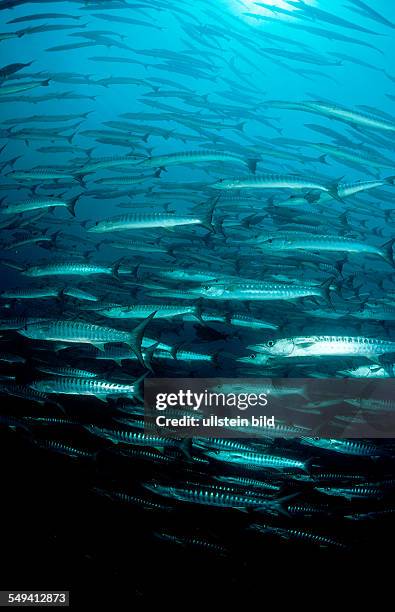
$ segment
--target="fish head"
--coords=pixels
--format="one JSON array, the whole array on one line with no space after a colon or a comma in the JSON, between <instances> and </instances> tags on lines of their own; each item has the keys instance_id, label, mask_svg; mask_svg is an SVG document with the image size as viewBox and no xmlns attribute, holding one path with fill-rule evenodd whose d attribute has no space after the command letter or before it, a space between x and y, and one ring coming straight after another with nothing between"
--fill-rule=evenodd
<instances>
[{"instance_id":1,"label":"fish head","mask_svg":"<svg viewBox=\"0 0 395 612\"><path fill-rule=\"evenodd\" d=\"M258 353L251 353L247 356L241 357L236 359L237 362L241 363L245 363L253 365L264 365L268 361L269 357L266 355Z\"/></svg>"},{"instance_id":2,"label":"fish head","mask_svg":"<svg viewBox=\"0 0 395 612\"><path fill-rule=\"evenodd\" d=\"M295 348L294 340L287 338L282 339L274 340L269 340L264 343L256 345L252 345L247 348L255 350L259 353L267 355L280 357L285 356L290 356Z\"/></svg>"},{"instance_id":3,"label":"fish head","mask_svg":"<svg viewBox=\"0 0 395 612\"><path fill-rule=\"evenodd\" d=\"M190 292L200 295L204 297L212 297L210 298L221 297L224 293L226 289L224 285L210 284L206 284L199 287L191 289Z\"/></svg>"}]
</instances>

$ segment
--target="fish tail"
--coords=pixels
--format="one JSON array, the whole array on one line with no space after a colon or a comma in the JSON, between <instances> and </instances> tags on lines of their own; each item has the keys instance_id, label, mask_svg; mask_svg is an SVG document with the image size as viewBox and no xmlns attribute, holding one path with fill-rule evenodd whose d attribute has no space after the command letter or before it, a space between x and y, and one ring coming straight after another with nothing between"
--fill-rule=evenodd
<instances>
[{"instance_id":1,"label":"fish tail","mask_svg":"<svg viewBox=\"0 0 395 612\"><path fill-rule=\"evenodd\" d=\"M179 448L185 455L188 459L191 459L192 455L192 440L189 438L184 438L179 444Z\"/></svg>"},{"instance_id":2,"label":"fish tail","mask_svg":"<svg viewBox=\"0 0 395 612\"><path fill-rule=\"evenodd\" d=\"M261 160L258 158L250 158L246 160L246 161L248 168L249 169L251 173L255 174L256 172L257 163Z\"/></svg>"},{"instance_id":3,"label":"fish tail","mask_svg":"<svg viewBox=\"0 0 395 612\"><path fill-rule=\"evenodd\" d=\"M331 298L331 292L333 284L337 287L335 281L336 280L332 277L322 283L320 287L321 289L321 297L324 299L328 306L329 306L333 309L334 307Z\"/></svg>"},{"instance_id":4,"label":"fish tail","mask_svg":"<svg viewBox=\"0 0 395 612\"><path fill-rule=\"evenodd\" d=\"M286 506L290 500L296 497L300 493L294 493L289 495L273 500L262 505L262 507L258 507L257 510L262 510L267 512L276 514L280 514L287 517L291 517Z\"/></svg>"},{"instance_id":5,"label":"fish tail","mask_svg":"<svg viewBox=\"0 0 395 612\"><path fill-rule=\"evenodd\" d=\"M68 201L66 205L67 209L74 218L75 216L75 207L78 201L81 196L81 194L78 194L78 195Z\"/></svg>"},{"instance_id":6,"label":"fish tail","mask_svg":"<svg viewBox=\"0 0 395 612\"><path fill-rule=\"evenodd\" d=\"M390 264L394 267L395 265L394 255L393 250L393 246L395 242L395 239L392 239L380 246L381 253L384 259Z\"/></svg>"},{"instance_id":7,"label":"fish tail","mask_svg":"<svg viewBox=\"0 0 395 612\"><path fill-rule=\"evenodd\" d=\"M339 189L341 181L344 177L340 177L339 179L329 183L328 187L328 192L331 197L340 202L344 203L344 200L340 197L339 193Z\"/></svg>"},{"instance_id":8,"label":"fish tail","mask_svg":"<svg viewBox=\"0 0 395 612\"><path fill-rule=\"evenodd\" d=\"M213 224L213 216L214 210L220 196L216 196L213 200L209 207L205 216L201 221L201 225L211 232L215 233L216 231L215 227Z\"/></svg>"},{"instance_id":9,"label":"fish tail","mask_svg":"<svg viewBox=\"0 0 395 612\"><path fill-rule=\"evenodd\" d=\"M85 188L86 187L85 178L86 174L82 173L75 173L77 174L73 174L74 178L81 186Z\"/></svg>"},{"instance_id":10,"label":"fish tail","mask_svg":"<svg viewBox=\"0 0 395 612\"><path fill-rule=\"evenodd\" d=\"M111 268L111 274L115 279L119 280L119 270L120 266L123 261L123 258L121 258L116 261L116 263L115 261Z\"/></svg>"},{"instance_id":11,"label":"fish tail","mask_svg":"<svg viewBox=\"0 0 395 612\"><path fill-rule=\"evenodd\" d=\"M137 357L140 363L144 366L145 364L143 356L141 352L141 345L145 330L145 329L149 323L154 317L157 311L154 311L135 328L130 334L128 344Z\"/></svg>"},{"instance_id":12,"label":"fish tail","mask_svg":"<svg viewBox=\"0 0 395 612\"><path fill-rule=\"evenodd\" d=\"M144 363L146 367L149 371L153 373L154 371L152 365L152 360L154 356L155 351L159 344L159 342L157 342L144 350Z\"/></svg>"}]
</instances>

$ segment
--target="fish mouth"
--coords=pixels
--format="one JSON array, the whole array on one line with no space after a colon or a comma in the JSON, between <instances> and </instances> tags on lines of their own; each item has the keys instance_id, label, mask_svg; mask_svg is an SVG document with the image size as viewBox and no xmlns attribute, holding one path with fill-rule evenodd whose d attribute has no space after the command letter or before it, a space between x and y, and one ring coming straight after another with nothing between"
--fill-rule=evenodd
<instances>
[{"instance_id":1,"label":"fish mouth","mask_svg":"<svg viewBox=\"0 0 395 612\"><path fill-rule=\"evenodd\" d=\"M239 357L241 358L237 358L236 361L242 363L250 363L252 360L248 357Z\"/></svg>"}]
</instances>

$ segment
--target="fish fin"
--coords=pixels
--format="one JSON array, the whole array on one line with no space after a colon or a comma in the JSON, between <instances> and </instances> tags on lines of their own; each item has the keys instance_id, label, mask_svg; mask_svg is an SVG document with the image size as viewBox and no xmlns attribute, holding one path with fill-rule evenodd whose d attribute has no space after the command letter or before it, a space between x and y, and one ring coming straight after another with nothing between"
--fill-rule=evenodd
<instances>
[{"instance_id":1,"label":"fish fin","mask_svg":"<svg viewBox=\"0 0 395 612\"><path fill-rule=\"evenodd\" d=\"M186 438L181 441L179 445L179 449L183 452L188 459L191 459L192 455L191 456L192 446L192 441L190 438Z\"/></svg>"},{"instance_id":2,"label":"fish fin","mask_svg":"<svg viewBox=\"0 0 395 612\"><path fill-rule=\"evenodd\" d=\"M157 311L154 311L145 319L130 333L130 337L127 343L135 354L143 367L145 364L143 356L141 352L141 343L144 335L145 329L149 323L154 317Z\"/></svg>"},{"instance_id":3,"label":"fish fin","mask_svg":"<svg viewBox=\"0 0 395 612\"><path fill-rule=\"evenodd\" d=\"M344 200L340 197L338 192L339 188L341 182L344 177L340 177L340 178L328 184L328 192L331 197L340 202L344 203Z\"/></svg>"},{"instance_id":4,"label":"fish fin","mask_svg":"<svg viewBox=\"0 0 395 612\"><path fill-rule=\"evenodd\" d=\"M154 353L159 344L159 342L157 342L144 350L144 363L148 370L152 372L153 372L152 363L152 358L154 357Z\"/></svg>"},{"instance_id":5,"label":"fish fin","mask_svg":"<svg viewBox=\"0 0 395 612\"><path fill-rule=\"evenodd\" d=\"M96 343L92 342L91 344L94 346L99 350L103 352L104 352L104 347L105 343Z\"/></svg>"},{"instance_id":6,"label":"fish fin","mask_svg":"<svg viewBox=\"0 0 395 612\"><path fill-rule=\"evenodd\" d=\"M83 187L85 188L86 187L85 178L86 174L82 173L75 173L77 174L73 174L74 179Z\"/></svg>"},{"instance_id":7,"label":"fish fin","mask_svg":"<svg viewBox=\"0 0 395 612\"><path fill-rule=\"evenodd\" d=\"M261 160L258 158L250 158L246 160L246 161L248 168L249 169L251 173L255 174L256 172L257 163Z\"/></svg>"},{"instance_id":8,"label":"fish fin","mask_svg":"<svg viewBox=\"0 0 395 612\"><path fill-rule=\"evenodd\" d=\"M176 360L178 359L177 355L183 345L185 345L185 342L182 342L177 344L172 347L170 353L174 360Z\"/></svg>"},{"instance_id":9,"label":"fish fin","mask_svg":"<svg viewBox=\"0 0 395 612\"><path fill-rule=\"evenodd\" d=\"M334 279L333 278L329 278L321 284L322 297L328 305L329 306L333 309L333 304L331 300L331 287L334 283Z\"/></svg>"},{"instance_id":10,"label":"fish fin","mask_svg":"<svg viewBox=\"0 0 395 612\"><path fill-rule=\"evenodd\" d=\"M104 395L97 394L99 395L95 395L95 398L102 402L107 403L108 403L107 397Z\"/></svg>"},{"instance_id":11,"label":"fish fin","mask_svg":"<svg viewBox=\"0 0 395 612\"><path fill-rule=\"evenodd\" d=\"M201 221L201 225L207 229L211 232L215 233L216 232L215 228L213 224L213 215L215 207L218 201L220 196L216 196L213 200L209 207L205 216Z\"/></svg>"},{"instance_id":12,"label":"fish fin","mask_svg":"<svg viewBox=\"0 0 395 612\"><path fill-rule=\"evenodd\" d=\"M78 195L68 201L66 205L67 209L74 218L75 216L75 207L81 195L82 194L78 194Z\"/></svg>"},{"instance_id":13,"label":"fish fin","mask_svg":"<svg viewBox=\"0 0 395 612\"><path fill-rule=\"evenodd\" d=\"M119 268L122 262L123 262L123 258L121 258L115 262L114 263L111 268L111 275L117 280L119 280Z\"/></svg>"},{"instance_id":14,"label":"fish fin","mask_svg":"<svg viewBox=\"0 0 395 612\"><path fill-rule=\"evenodd\" d=\"M381 246L382 255L385 260L386 261L393 266L395 266L394 255L393 250L393 246L395 242L395 239L391 239L382 245Z\"/></svg>"}]
</instances>

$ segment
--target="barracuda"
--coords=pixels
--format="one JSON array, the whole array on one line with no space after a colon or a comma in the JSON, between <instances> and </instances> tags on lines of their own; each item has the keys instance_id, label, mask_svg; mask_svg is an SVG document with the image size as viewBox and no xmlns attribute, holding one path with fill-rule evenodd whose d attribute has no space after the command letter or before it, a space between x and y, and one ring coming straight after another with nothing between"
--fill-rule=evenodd
<instances>
[{"instance_id":1,"label":"barracuda","mask_svg":"<svg viewBox=\"0 0 395 612\"><path fill-rule=\"evenodd\" d=\"M322 235L308 234L300 232L280 232L275 234L258 238L258 247L264 251L289 251L298 250L320 252L324 251L333 252L337 251L351 253L377 255L393 266L395 266L393 250L395 239L391 239L379 247L372 246L365 243L347 237L334 235Z\"/></svg>"},{"instance_id":2,"label":"barracuda","mask_svg":"<svg viewBox=\"0 0 395 612\"><path fill-rule=\"evenodd\" d=\"M226 484L235 485L239 487L247 488L252 489L262 489L269 492L279 492L283 486L280 484L267 481L263 481L250 478L235 476L214 476L215 480L222 482Z\"/></svg>"},{"instance_id":3,"label":"barracuda","mask_svg":"<svg viewBox=\"0 0 395 612\"><path fill-rule=\"evenodd\" d=\"M302 110L306 108L327 116L358 126L393 132L395 131L395 124L377 116L359 111L347 109L347 108L319 101L315 102L304 102L300 105Z\"/></svg>"},{"instance_id":4,"label":"barracuda","mask_svg":"<svg viewBox=\"0 0 395 612\"><path fill-rule=\"evenodd\" d=\"M60 441L52 440L34 440L36 445L42 448L66 455L72 458L79 459L83 458L90 459L94 459L98 453L90 451L66 444Z\"/></svg>"},{"instance_id":5,"label":"barracuda","mask_svg":"<svg viewBox=\"0 0 395 612\"><path fill-rule=\"evenodd\" d=\"M167 319L180 316L186 314L193 314L197 320L200 320L199 316L198 307L195 305L186 305L183 307L182 305L158 304L152 305L148 304L135 304L137 305L123 306L116 305L97 311L102 315L109 318L128 319L143 319L155 310L156 312L155 319Z\"/></svg>"},{"instance_id":6,"label":"barracuda","mask_svg":"<svg viewBox=\"0 0 395 612\"><path fill-rule=\"evenodd\" d=\"M69 172L65 171L57 170L53 168L34 168L30 170L18 170L12 171L6 176L9 176L15 180L20 181L39 181L66 180L80 180Z\"/></svg>"},{"instance_id":7,"label":"barracuda","mask_svg":"<svg viewBox=\"0 0 395 612\"><path fill-rule=\"evenodd\" d=\"M67 287L62 290L63 295L65 295L77 299L85 301L91 301L96 302L100 299L98 297L85 291L78 288L68 287Z\"/></svg>"},{"instance_id":8,"label":"barracuda","mask_svg":"<svg viewBox=\"0 0 395 612\"><path fill-rule=\"evenodd\" d=\"M55 403L49 398L48 394L38 391L34 390L27 386L11 383L4 384L0 384L0 395L9 395L32 402L36 402L40 404L44 404L48 402Z\"/></svg>"},{"instance_id":9,"label":"barracuda","mask_svg":"<svg viewBox=\"0 0 395 612\"><path fill-rule=\"evenodd\" d=\"M235 488L218 485L199 486L187 483L185 486L169 486L156 483L143 483L143 486L150 491L156 493L161 496L184 502L202 505L226 508L246 509L251 508L258 508L263 511L276 514L283 512L282 505L287 498L284 498L275 500L257 496L242 493Z\"/></svg>"},{"instance_id":10,"label":"barracuda","mask_svg":"<svg viewBox=\"0 0 395 612\"><path fill-rule=\"evenodd\" d=\"M120 396L132 398L136 396L140 397L139 384L139 379L132 384L124 384L106 381L93 378L70 376L65 374L57 378L45 379L33 382L30 386L34 390L50 394L73 395L82 395L93 396L105 402L107 397L113 397Z\"/></svg>"},{"instance_id":11,"label":"barracuda","mask_svg":"<svg viewBox=\"0 0 395 612\"><path fill-rule=\"evenodd\" d=\"M171 507L163 504L159 504L151 501L142 497L138 496L131 495L122 491L107 490L95 487L94 492L98 494L120 502L133 505L142 507L146 511L170 511Z\"/></svg>"},{"instance_id":12,"label":"barracuda","mask_svg":"<svg viewBox=\"0 0 395 612\"><path fill-rule=\"evenodd\" d=\"M349 487L315 487L315 490L325 495L331 496L342 497L350 501L353 499L368 499L372 498L377 499L381 498L384 495L378 486L370 485L356 485Z\"/></svg>"},{"instance_id":13,"label":"barracuda","mask_svg":"<svg viewBox=\"0 0 395 612\"><path fill-rule=\"evenodd\" d=\"M356 150L349 148L336 146L323 143L311 143L311 146L323 152L323 154L320 158L324 163L327 155L344 160L354 162L358 164L380 168L388 168L395 169L395 163L388 159L379 156L378 154L368 153L360 149ZM341 185L339 188L339 194L340 196Z\"/></svg>"},{"instance_id":14,"label":"barracuda","mask_svg":"<svg viewBox=\"0 0 395 612\"><path fill-rule=\"evenodd\" d=\"M128 429L108 428L90 424L84 426L86 430L94 435L105 439L117 444L121 443L134 446L143 446L159 448L175 448L180 450L186 454L189 458L189 451L190 443L188 439L183 440L167 438L160 436L143 433L132 429Z\"/></svg>"},{"instance_id":15,"label":"barracuda","mask_svg":"<svg viewBox=\"0 0 395 612\"><path fill-rule=\"evenodd\" d=\"M58 366L60 367L45 365L36 366L36 369L41 372L58 376L66 377L85 378L91 379L92 378L97 378L98 374L90 371L77 368L70 367L66 367Z\"/></svg>"},{"instance_id":16,"label":"barracuda","mask_svg":"<svg viewBox=\"0 0 395 612\"><path fill-rule=\"evenodd\" d=\"M23 329L17 329L18 333L30 339L60 342L86 344L91 344L102 350L107 343L116 342L124 343L128 345L139 360L143 366L144 362L141 352L141 345L145 329L148 324L156 313L152 313L131 332L124 331L83 322L70 321L64 320L52 320L44 322L26 324Z\"/></svg>"},{"instance_id":17,"label":"barracuda","mask_svg":"<svg viewBox=\"0 0 395 612\"><path fill-rule=\"evenodd\" d=\"M36 210L48 210L57 207L66 208L73 217L75 216L75 207L81 195L80 194L67 201L63 200L60 198L36 198L27 200L20 202L8 204L7 206L1 208L0 212L4 214L12 214L23 213Z\"/></svg>"},{"instance_id":18,"label":"barracuda","mask_svg":"<svg viewBox=\"0 0 395 612\"><path fill-rule=\"evenodd\" d=\"M352 440L346 440L318 438L301 437L300 442L309 446L313 446L324 450L333 451L342 454L356 456L378 457L385 453L382 449L371 443Z\"/></svg>"},{"instance_id":19,"label":"barracuda","mask_svg":"<svg viewBox=\"0 0 395 612\"><path fill-rule=\"evenodd\" d=\"M274 189L278 188L295 189L316 190L328 193L333 198L337 200L341 199L338 192L339 186L338 181L325 185L317 181L299 176L295 175L259 175L248 178L232 179L222 179L210 186L215 189L225 190L234 189Z\"/></svg>"},{"instance_id":20,"label":"barracuda","mask_svg":"<svg viewBox=\"0 0 395 612\"><path fill-rule=\"evenodd\" d=\"M269 340L268 342L249 346L248 348L272 357L287 358L293 358L315 356L322 356L326 357L335 356L363 356L376 361L378 357L387 353L395 352L395 341L356 336L336 336L314 336L286 338L275 340Z\"/></svg>"},{"instance_id":21,"label":"barracuda","mask_svg":"<svg viewBox=\"0 0 395 612\"><path fill-rule=\"evenodd\" d=\"M224 162L232 162L244 165L247 165L250 172L254 173L258 159L246 159L238 155L228 153L221 151L185 151L187 152L174 153L166 155L151 157L140 162L139 166L143 166L149 168L165 168L170 165L189 164L204 162L211 162L215 161Z\"/></svg>"},{"instance_id":22,"label":"barracuda","mask_svg":"<svg viewBox=\"0 0 395 612\"><path fill-rule=\"evenodd\" d=\"M0 295L1 299L18 299L16 300L33 299L56 298L61 294L61 290L57 288L46 287L48 288L38 288L36 289L32 288L28 289L22 288L10 290L3 291Z\"/></svg>"},{"instance_id":23,"label":"barracuda","mask_svg":"<svg viewBox=\"0 0 395 612\"><path fill-rule=\"evenodd\" d=\"M256 282L219 283L190 288L184 299L190 299L193 295L202 297L206 299L221 300L238 300L242 301L249 300L265 301L276 300L292 300L305 297L316 296L329 301L329 292L331 279L320 286L307 286L295 284L266 283ZM166 295L166 291L160 294L151 293L151 295ZM180 298L183 297L180 293Z\"/></svg>"},{"instance_id":24,"label":"barracuda","mask_svg":"<svg viewBox=\"0 0 395 612\"><path fill-rule=\"evenodd\" d=\"M47 80L24 83L19 85L15 84L7 86L0 86L0 96L10 95L37 88L43 86L48 86L50 81L48 78Z\"/></svg>"},{"instance_id":25,"label":"barracuda","mask_svg":"<svg viewBox=\"0 0 395 612\"><path fill-rule=\"evenodd\" d=\"M265 329L278 330L279 325L259 319L255 318L251 316L240 313L233 313L227 317L227 322L232 325L240 327L245 327L252 330L259 329Z\"/></svg>"},{"instance_id":26,"label":"barracuda","mask_svg":"<svg viewBox=\"0 0 395 612\"><path fill-rule=\"evenodd\" d=\"M133 155L129 155L127 156L116 156L107 158L103 158L91 161L87 164L83 166L81 169L74 174L78 181L80 177L97 171L114 167L122 166L123 167L131 165L134 166L141 162L141 156Z\"/></svg>"},{"instance_id":27,"label":"barracuda","mask_svg":"<svg viewBox=\"0 0 395 612\"><path fill-rule=\"evenodd\" d=\"M212 213L205 217L179 215L171 213L142 213L132 213L120 215L99 221L93 226L86 231L93 233L100 233L118 231L122 231L130 229L159 228L172 228L191 225L199 225L204 227L210 231L214 231L212 224Z\"/></svg>"},{"instance_id":28,"label":"barracuda","mask_svg":"<svg viewBox=\"0 0 395 612\"><path fill-rule=\"evenodd\" d=\"M61 276L88 276L96 274L104 274L118 277L120 261L115 262L112 266L77 261L75 262L56 262L39 265L34 265L21 272L22 275L32 277Z\"/></svg>"},{"instance_id":29,"label":"barracuda","mask_svg":"<svg viewBox=\"0 0 395 612\"><path fill-rule=\"evenodd\" d=\"M236 451L219 450L215 451L206 451L205 456L212 459L230 464L235 464L246 468L255 469L266 468L276 470L295 469L299 469L304 471L308 471L308 461L301 460L279 455L273 455L251 451Z\"/></svg>"},{"instance_id":30,"label":"barracuda","mask_svg":"<svg viewBox=\"0 0 395 612\"><path fill-rule=\"evenodd\" d=\"M283 528L276 526L275 527L267 525L258 524L254 524L250 527L261 534L277 536L289 540L298 540L310 544L314 544L320 547L332 547L342 549L348 548L345 544L331 537L304 530L297 528Z\"/></svg>"}]
</instances>

